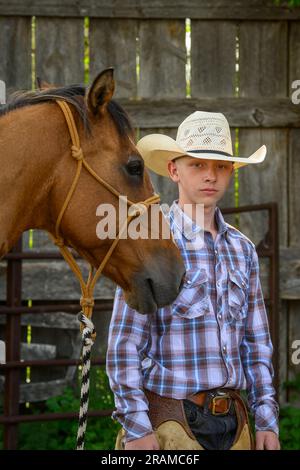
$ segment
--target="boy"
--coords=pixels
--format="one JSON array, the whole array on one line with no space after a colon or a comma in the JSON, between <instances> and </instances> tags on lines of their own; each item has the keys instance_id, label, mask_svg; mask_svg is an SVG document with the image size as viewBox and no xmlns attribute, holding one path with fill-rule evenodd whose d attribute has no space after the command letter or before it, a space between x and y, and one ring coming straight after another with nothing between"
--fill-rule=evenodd
<instances>
[{"instance_id":1,"label":"boy","mask_svg":"<svg viewBox=\"0 0 300 470\"><path fill-rule=\"evenodd\" d=\"M196 111L186 118L178 128L176 141L167 136L156 134L145 136L138 142L137 147L147 166L158 174L170 177L178 186L179 198L173 202L168 215L171 231L180 250L186 266L185 280L181 291L172 305L158 309L155 315L143 315L129 308L124 300L121 288L117 287L109 333L106 369L115 398L116 409L111 416L122 424L116 443L116 449L136 450L169 449L253 449L254 445L249 426L247 409L239 391L246 388L250 409L255 418L256 449L279 449L278 430L278 407L273 386L272 346L259 276L259 264L255 246L244 234L225 222L217 203L225 193L235 168L263 162L267 148L263 146L249 157L233 157L229 124L223 114ZM196 216L199 205L204 208L204 226L198 226Z\"/></svg>"}]
</instances>

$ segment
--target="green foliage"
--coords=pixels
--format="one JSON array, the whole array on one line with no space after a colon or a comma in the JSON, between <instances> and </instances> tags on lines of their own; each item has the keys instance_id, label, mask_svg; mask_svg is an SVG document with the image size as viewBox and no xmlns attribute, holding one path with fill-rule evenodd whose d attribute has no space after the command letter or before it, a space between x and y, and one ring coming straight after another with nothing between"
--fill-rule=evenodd
<instances>
[{"instance_id":1,"label":"green foliage","mask_svg":"<svg viewBox=\"0 0 300 470\"><path fill-rule=\"evenodd\" d=\"M280 436L281 448L284 450L300 450L300 409L292 406L288 406L286 407L282 407L280 413Z\"/></svg>"},{"instance_id":2,"label":"green foliage","mask_svg":"<svg viewBox=\"0 0 300 470\"><path fill-rule=\"evenodd\" d=\"M299 400L300 392L300 374L298 374L293 380L287 381L284 383L283 387L286 389L288 389L289 395L289 401L292 402Z\"/></svg>"},{"instance_id":3,"label":"green foliage","mask_svg":"<svg viewBox=\"0 0 300 470\"><path fill-rule=\"evenodd\" d=\"M300 450L300 408L291 404L295 401L299 401L300 391L300 374L293 380L285 382L284 388L288 389L289 393L289 398L290 404L280 408L280 438L281 446L283 450Z\"/></svg>"},{"instance_id":4,"label":"green foliage","mask_svg":"<svg viewBox=\"0 0 300 470\"><path fill-rule=\"evenodd\" d=\"M300 6L300 0L289 0L285 1L281 0L274 0L274 2L276 6L280 6L283 3L287 5L289 7L295 7Z\"/></svg>"},{"instance_id":5,"label":"green foliage","mask_svg":"<svg viewBox=\"0 0 300 470\"><path fill-rule=\"evenodd\" d=\"M71 450L75 449L78 423L76 418L57 421L22 423L19 427L19 450ZM92 417L88 418L87 429L85 441L85 449L90 450L109 450L114 449L115 441L117 433L120 428L120 424L112 420L110 414L106 417ZM28 410L29 414L48 413L79 412L80 394L80 388L79 383L75 388L67 387L62 395L48 399L44 404L32 404ZM105 368L93 367L91 375L91 384L89 410L97 410L114 409L114 404L113 395L109 387L108 379L104 369ZM0 438L3 442L2 436L0 431Z\"/></svg>"}]
</instances>

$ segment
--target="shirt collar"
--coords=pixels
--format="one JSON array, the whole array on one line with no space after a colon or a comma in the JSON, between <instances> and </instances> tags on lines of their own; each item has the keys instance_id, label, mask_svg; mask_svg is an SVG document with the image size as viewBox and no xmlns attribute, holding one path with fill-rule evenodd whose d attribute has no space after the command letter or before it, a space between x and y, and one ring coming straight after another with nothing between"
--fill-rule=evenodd
<instances>
[{"instance_id":1,"label":"shirt collar","mask_svg":"<svg viewBox=\"0 0 300 470\"><path fill-rule=\"evenodd\" d=\"M173 201L169 211L172 213L174 222L183 235L188 239L191 240L196 237L198 233L202 232L202 228L193 221L181 208L178 203L178 199ZM218 206L216 206L215 211L215 217L217 228L218 233L223 234L228 231L228 226Z\"/></svg>"}]
</instances>

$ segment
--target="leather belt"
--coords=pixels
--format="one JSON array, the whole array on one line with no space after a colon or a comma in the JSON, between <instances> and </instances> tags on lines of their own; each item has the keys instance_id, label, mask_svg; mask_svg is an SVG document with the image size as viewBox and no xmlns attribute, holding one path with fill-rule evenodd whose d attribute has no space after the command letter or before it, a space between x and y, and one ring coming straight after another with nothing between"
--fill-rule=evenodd
<instances>
[{"instance_id":1,"label":"leather belt","mask_svg":"<svg viewBox=\"0 0 300 470\"><path fill-rule=\"evenodd\" d=\"M230 394L231 389L216 390L201 392L188 396L187 399L192 402L199 406L203 407L207 404L208 409L210 410L213 415L225 415L229 412L232 401L231 392ZM231 390L234 392L239 394L239 390Z\"/></svg>"},{"instance_id":2,"label":"leather belt","mask_svg":"<svg viewBox=\"0 0 300 470\"><path fill-rule=\"evenodd\" d=\"M154 430L157 430L161 424L167 421L177 421L184 429L191 439L196 440L196 438L191 429L187 420L184 408L183 399L177 399L161 396L149 390L144 389L145 394L149 402L149 417ZM197 400L197 404L202 402L202 406L205 404L199 396L206 395L208 400L213 398L212 393L215 397L218 390L218 395L220 398L220 392L228 394L233 401L238 423L238 427L234 444L238 441L245 424L249 426L249 422L247 408L243 400L239 390L229 389L215 389L204 392L200 392L189 396L185 399L192 399L191 401ZM251 432L251 449L255 448L254 440ZM221 411L219 407L220 403L218 399L214 402L219 405L215 410L215 412Z\"/></svg>"}]
</instances>

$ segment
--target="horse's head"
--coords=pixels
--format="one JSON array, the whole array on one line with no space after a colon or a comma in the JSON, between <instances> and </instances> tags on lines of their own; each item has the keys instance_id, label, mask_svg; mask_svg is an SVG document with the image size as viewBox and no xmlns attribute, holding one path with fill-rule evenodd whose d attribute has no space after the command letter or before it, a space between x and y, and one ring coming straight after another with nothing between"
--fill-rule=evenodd
<instances>
[{"instance_id":1,"label":"horse's head","mask_svg":"<svg viewBox=\"0 0 300 470\"><path fill-rule=\"evenodd\" d=\"M111 68L100 73L86 90L84 96L77 97L84 112L85 119L81 119L73 108L84 157L94 172L116 189L119 193L134 202L144 201L154 194L153 187L141 156L135 147L133 130L126 114L122 107L112 99L115 85ZM133 231L128 230L126 238L120 240L104 269L103 273L123 288L127 304L141 313L153 313L158 308L171 303L178 295L184 271L184 266L179 250L172 240L169 227L157 205L153 204L140 220L144 238L133 238L134 226L130 226ZM95 267L99 266L120 228L120 207L127 212L127 207L115 194L99 183L84 167L75 190L62 219L60 229L66 243L72 247ZM74 177L77 162L71 157L69 136L67 128L60 114L60 134L62 141L60 147L63 154L56 168L52 192L53 205L55 209L54 220L63 204ZM107 238L104 238L104 217L110 226L106 226ZM51 85L45 84L43 90Z\"/></svg>"}]
</instances>

